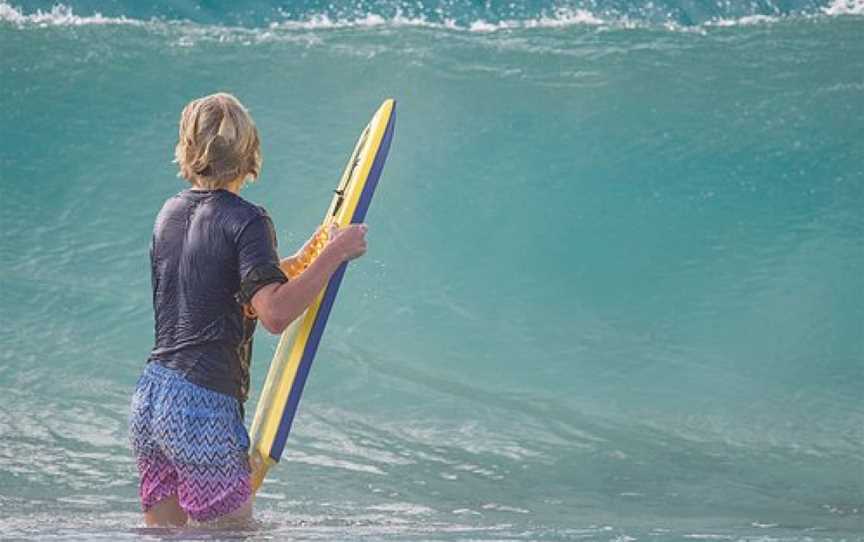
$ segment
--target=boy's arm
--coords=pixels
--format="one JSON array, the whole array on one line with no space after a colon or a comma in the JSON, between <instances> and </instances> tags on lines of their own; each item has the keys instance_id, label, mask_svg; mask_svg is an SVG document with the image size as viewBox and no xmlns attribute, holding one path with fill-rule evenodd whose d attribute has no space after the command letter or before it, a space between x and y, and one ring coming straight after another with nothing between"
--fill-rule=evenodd
<instances>
[{"instance_id":1,"label":"boy's arm","mask_svg":"<svg viewBox=\"0 0 864 542\"><path fill-rule=\"evenodd\" d=\"M343 262L361 256L366 250L365 232L367 226L360 224L333 231L330 236L330 241L326 244L317 258L302 273L285 283L273 283L260 288L252 298L251 303L262 324L270 333L279 334L308 307L328 282L330 277Z\"/></svg>"}]
</instances>

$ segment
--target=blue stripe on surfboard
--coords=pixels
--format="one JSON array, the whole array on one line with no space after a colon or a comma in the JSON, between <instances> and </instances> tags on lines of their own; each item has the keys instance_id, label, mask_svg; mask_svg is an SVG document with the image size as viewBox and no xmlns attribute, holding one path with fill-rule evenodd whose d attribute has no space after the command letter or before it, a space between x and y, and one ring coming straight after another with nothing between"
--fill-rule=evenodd
<instances>
[{"instance_id":1,"label":"blue stripe on surfboard","mask_svg":"<svg viewBox=\"0 0 864 542\"><path fill-rule=\"evenodd\" d=\"M307 378L336 296L347 268L347 261L339 266L329 281L297 370L282 417L269 454L274 461L279 461L284 450ZM383 137L351 220L352 224L363 222L389 152L395 125L395 103Z\"/></svg>"},{"instance_id":2,"label":"blue stripe on surfboard","mask_svg":"<svg viewBox=\"0 0 864 542\"><path fill-rule=\"evenodd\" d=\"M395 127L395 121L396 113L394 104L390 118L377 154L374 160L363 191L362 191L352 218L352 223L360 223L364 220L372 199L373 195L387 158Z\"/></svg>"}]
</instances>

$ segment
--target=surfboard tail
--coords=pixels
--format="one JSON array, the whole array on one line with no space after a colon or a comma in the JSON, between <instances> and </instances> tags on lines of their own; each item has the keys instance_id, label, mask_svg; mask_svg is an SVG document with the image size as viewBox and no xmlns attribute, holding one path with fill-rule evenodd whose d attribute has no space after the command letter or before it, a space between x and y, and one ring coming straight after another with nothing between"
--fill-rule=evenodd
<instances>
[{"instance_id":1,"label":"surfboard tail","mask_svg":"<svg viewBox=\"0 0 864 542\"><path fill-rule=\"evenodd\" d=\"M269 470L276 462L268 456L262 456L259 450L253 450L249 457L250 471L250 483L253 494L256 493L261 486L266 475Z\"/></svg>"}]
</instances>

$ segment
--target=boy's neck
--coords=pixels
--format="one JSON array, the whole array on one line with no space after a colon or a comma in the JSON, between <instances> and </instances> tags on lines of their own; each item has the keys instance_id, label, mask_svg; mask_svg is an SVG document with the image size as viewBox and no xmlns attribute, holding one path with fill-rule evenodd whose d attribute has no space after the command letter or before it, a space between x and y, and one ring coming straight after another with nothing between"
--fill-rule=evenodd
<instances>
[{"instance_id":1,"label":"boy's neck","mask_svg":"<svg viewBox=\"0 0 864 542\"><path fill-rule=\"evenodd\" d=\"M197 184L193 184L192 188L189 190L196 191L204 191L221 190L219 189L226 190L235 194L238 195L243 185L243 180L238 180L230 183L222 187L216 188L211 188Z\"/></svg>"}]
</instances>

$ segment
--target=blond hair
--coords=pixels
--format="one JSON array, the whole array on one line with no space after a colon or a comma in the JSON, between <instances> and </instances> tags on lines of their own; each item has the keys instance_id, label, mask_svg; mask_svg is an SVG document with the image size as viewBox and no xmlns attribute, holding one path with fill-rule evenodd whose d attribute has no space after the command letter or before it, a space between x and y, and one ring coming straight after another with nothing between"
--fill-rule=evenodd
<instances>
[{"instance_id":1,"label":"blond hair","mask_svg":"<svg viewBox=\"0 0 864 542\"><path fill-rule=\"evenodd\" d=\"M184 109L180 117L178 142L175 149L175 161L179 166L179 175L194 185L212 189L223 188L235 181L246 181L250 176L258 179L262 162L258 132L253 120L244 106L231 94L218 93L191 101Z\"/></svg>"}]
</instances>

